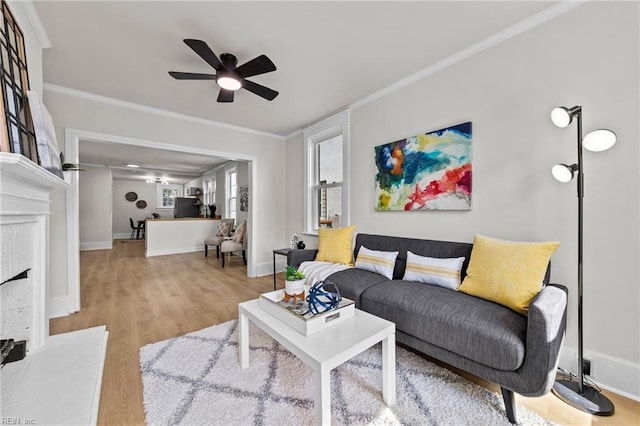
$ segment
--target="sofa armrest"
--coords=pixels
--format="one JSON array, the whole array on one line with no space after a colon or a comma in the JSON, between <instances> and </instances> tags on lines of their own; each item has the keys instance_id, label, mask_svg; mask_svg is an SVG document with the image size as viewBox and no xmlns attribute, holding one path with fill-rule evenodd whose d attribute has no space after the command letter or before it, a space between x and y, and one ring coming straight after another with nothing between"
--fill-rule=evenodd
<instances>
[{"instance_id":1,"label":"sofa armrest","mask_svg":"<svg viewBox=\"0 0 640 426\"><path fill-rule=\"evenodd\" d=\"M559 361L559 355L564 338L566 325L567 291L566 287L555 284L549 284L537 295L529 306L528 317L526 351L526 360L522 368L526 370L525 375L529 375L531 390L526 396L540 396L549 392L555 379L557 366Z\"/></svg>"},{"instance_id":2,"label":"sofa armrest","mask_svg":"<svg viewBox=\"0 0 640 426\"><path fill-rule=\"evenodd\" d=\"M311 261L315 260L316 255L318 251L317 249L295 249L297 250L292 250L288 252L287 257L287 265L292 266L297 268L302 262L307 261Z\"/></svg>"}]
</instances>

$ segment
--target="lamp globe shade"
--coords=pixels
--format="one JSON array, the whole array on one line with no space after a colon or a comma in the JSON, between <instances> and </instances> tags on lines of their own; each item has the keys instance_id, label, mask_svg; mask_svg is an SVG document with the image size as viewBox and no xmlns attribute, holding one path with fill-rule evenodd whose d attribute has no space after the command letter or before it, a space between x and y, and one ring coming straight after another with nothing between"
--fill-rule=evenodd
<instances>
[{"instance_id":1,"label":"lamp globe shade","mask_svg":"<svg viewBox=\"0 0 640 426\"><path fill-rule=\"evenodd\" d=\"M563 183L567 183L571 181L574 175L572 168L564 164L558 164L552 167L552 174L554 178L558 181Z\"/></svg>"},{"instance_id":2,"label":"lamp globe shade","mask_svg":"<svg viewBox=\"0 0 640 426\"><path fill-rule=\"evenodd\" d=\"M572 116L568 109L564 107L558 107L553 109L551 113L551 119L554 124L558 127L562 128L566 127L570 124L572 120Z\"/></svg>"},{"instance_id":3,"label":"lamp globe shade","mask_svg":"<svg viewBox=\"0 0 640 426\"><path fill-rule=\"evenodd\" d=\"M590 151L595 152L600 152L605 151L609 149L615 144L616 140L616 134L612 131L608 129L597 129L587 134L583 139L582 143L584 148Z\"/></svg>"}]
</instances>

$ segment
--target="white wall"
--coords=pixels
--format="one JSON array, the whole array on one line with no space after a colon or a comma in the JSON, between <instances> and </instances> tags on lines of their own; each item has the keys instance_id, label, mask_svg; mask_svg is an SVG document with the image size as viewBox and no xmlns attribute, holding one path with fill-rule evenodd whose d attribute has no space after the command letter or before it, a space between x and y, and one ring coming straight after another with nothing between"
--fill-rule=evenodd
<instances>
[{"instance_id":1,"label":"white wall","mask_svg":"<svg viewBox=\"0 0 640 426\"><path fill-rule=\"evenodd\" d=\"M160 214L161 217L173 217L173 210L161 209L157 209L157 189L156 184L148 183L140 181L122 180L113 180L113 238L129 238L131 234L131 230L129 218L133 218L135 226L135 221L151 217L152 213ZM126 200L125 195L132 191L138 195L138 200L143 200L147 202L147 207L143 209L138 208L135 201L131 202Z\"/></svg>"},{"instance_id":2,"label":"white wall","mask_svg":"<svg viewBox=\"0 0 640 426\"><path fill-rule=\"evenodd\" d=\"M111 170L104 166L91 166L83 165L84 171L75 173L82 173L79 188L79 224L80 250L108 249L112 248L112 177Z\"/></svg>"},{"instance_id":3,"label":"white wall","mask_svg":"<svg viewBox=\"0 0 640 426\"><path fill-rule=\"evenodd\" d=\"M284 155L285 140L279 138L173 118L126 108L50 91L45 91L44 100L54 120L58 139L63 142L66 128L166 144L186 146L215 152L230 158L252 157L258 159L253 170L257 173L256 208L259 213L255 224L256 238L254 262L255 266L253 273L257 275L269 274L272 269L271 256L271 249L279 244L284 230L284 192L272 193L272 188L278 187L284 180L284 170L279 166ZM55 281L56 291L63 295L67 293L66 250L60 250L57 254L56 262L63 266L56 271ZM66 238L66 214L52 217L52 225L57 229L57 235L52 236L52 245L63 245ZM54 209L64 210L64 198L54 200Z\"/></svg>"},{"instance_id":4,"label":"white wall","mask_svg":"<svg viewBox=\"0 0 640 426\"><path fill-rule=\"evenodd\" d=\"M471 242L475 232L504 239L534 241L559 240L563 243L553 257L552 280L570 288L566 349L577 346L577 207L575 182L563 185L551 178L550 169L556 162L576 162L576 124L566 129L556 128L548 118L552 107L582 105L585 133L601 126L615 130L619 140L612 150L602 153L585 152L584 344L587 355L595 359L592 370L596 379L638 398L640 394L638 369L640 361L639 224L640 183L637 164L639 157L639 3L589 3L404 88L351 111L351 137L349 174L351 221L360 232ZM473 121L473 199L471 212L374 212L374 146L466 121ZM302 136L296 135L287 140L287 224L283 238L302 230ZM306 246L315 246L315 239L305 235Z\"/></svg>"}]
</instances>

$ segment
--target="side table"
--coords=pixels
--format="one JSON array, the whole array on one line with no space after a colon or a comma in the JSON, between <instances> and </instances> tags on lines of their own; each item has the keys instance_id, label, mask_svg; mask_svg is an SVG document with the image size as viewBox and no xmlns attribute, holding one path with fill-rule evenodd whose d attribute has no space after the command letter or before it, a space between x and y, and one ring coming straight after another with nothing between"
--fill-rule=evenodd
<instances>
[{"instance_id":1,"label":"side table","mask_svg":"<svg viewBox=\"0 0 640 426\"><path fill-rule=\"evenodd\" d=\"M274 249L273 252L273 285L275 291L276 289L276 255L281 255L286 257L287 255L292 249L288 248L282 248L278 249Z\"/></svg>"}]
</instances>

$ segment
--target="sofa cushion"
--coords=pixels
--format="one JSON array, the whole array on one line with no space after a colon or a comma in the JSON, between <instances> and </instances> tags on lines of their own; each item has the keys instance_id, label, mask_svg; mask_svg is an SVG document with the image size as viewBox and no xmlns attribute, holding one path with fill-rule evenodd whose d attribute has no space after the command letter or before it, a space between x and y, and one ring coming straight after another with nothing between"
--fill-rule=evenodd
<instances>
[{"instance_id":1,"label":"sofa cushion","mask_svg":"<svg viewBox=\"0 0 640 426\"><path fill-rule=\"evenodd\" d=\"M332 228L322 228L318 229L318 251L315 260L328 262L345 264L353 266L353 254L352 250L353 234L355 230L355 226L348 227L331 229Z\"/></svg>"},{"instance_id":2,"label":"sofa cushion","mask_svg":"<svg viewBox=\"0 0 640 426\"><path fill-rule=\"evenodd\" d=\"M360 308L360 297L363 291L370 287L383 282L389 282L390 280L378 274L371 272L355 268L351 268L329 275L326 280L333 282L338 288L342 296L354 301L357 308Z\"/></svg>"},{"instance_id":3,"label":"sofa cushion","mask_svg":"<svg viewBox=\"0 0 640 426\"><path fill-rule=\"evenodd\" d=\"M491 238L480 235L475 235L471 257L466 276L459 290L468 294L486 299L506 306L521 314L526 315L530 303L542 287L551 256L560 244L559 242L528 242L508 241Z\"/></svg>"},{"instance_id":4,"label":"sofa cushion","mask_svg":"<svg viewBox=\"0 0 640 426\"><path fill-rule=\"evenodd\" d=\"M518 369L523 363L525 352L527 318L503 306L459 292L455 292L445 288L408 281L393 280L368 287L362 294L360 300L361 309L395 323L398 330L489 367L500 370L511 371Z\"/></svg>"},{"instance_id":5,"label":"sofa cushion","mask_svg":"<svg viewBox=\"0 0 640 426\"><path fill-rule=\"evenodd\" d=\"M404 275L408 251L421 256L425 256L437 258L448 258L465 257L461 274L462 280L465 276L465 270L469 260L473 244L445 241L428 240L390 236L359 233L356 238L355 250L356 255L362 245L372 250L391 251L399 251L396 261L393 276L394 279L402 279Z\"/></svg>"},{"instance_id":6,"label":"sofa cushion","mask_svg":"<svg viewBox=\"0 0 640 426\"><path fill-rule=\"evenodd\" d=\"M379 251L367 249L365 246L361 246L358 253L355 264L356 268L361 269L380 274L389 279L392 279L395 262L398 255L398 251L389 252L385 251Z\"/></svg>"},{"instance_id":7,"label":"sofa cushion","mask_svg":"<svg viewBox=\"0 0 640 426\"><path fill-rule=\"evenodd\" d=\"M454 290L457 290L461 282L461 270L465 259L464 257L450 258L435 258L417 255L407 250L407 257L405 273L403 279L409 281L419 282L436 285Z\"/></svg>"}]
</instances>

